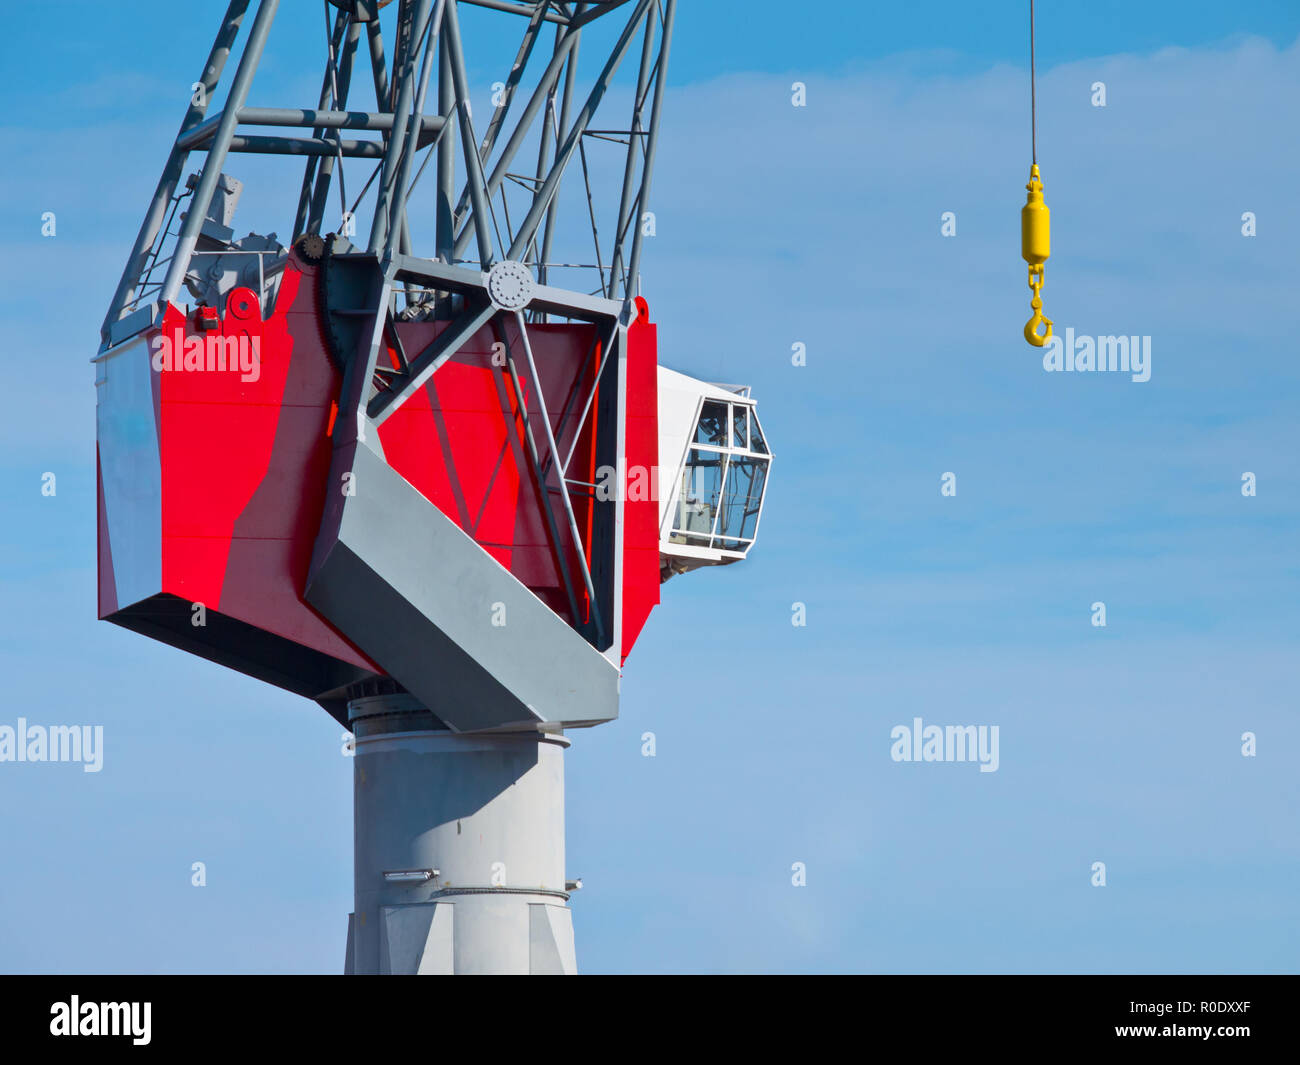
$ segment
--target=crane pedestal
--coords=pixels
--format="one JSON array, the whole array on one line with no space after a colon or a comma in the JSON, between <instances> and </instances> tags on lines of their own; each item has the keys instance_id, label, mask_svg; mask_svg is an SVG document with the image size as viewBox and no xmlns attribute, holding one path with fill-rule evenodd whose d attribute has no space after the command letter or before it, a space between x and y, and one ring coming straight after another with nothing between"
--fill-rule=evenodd
<instances>
[{"instance_id":1,"label":"crane pedestal","mask_svg":"<svg viewBox=\"0 0 1300 1065\"><path fill-rule=\"evenodd\" d=\"M359 697L347 705L354 735L355 911L349 918L346 972L361 974L571 974L576 971L572 923L565 878L563 752L569 741L561 735L536 732L454 733L408 694Z\"/></svg>"}]
</instances>

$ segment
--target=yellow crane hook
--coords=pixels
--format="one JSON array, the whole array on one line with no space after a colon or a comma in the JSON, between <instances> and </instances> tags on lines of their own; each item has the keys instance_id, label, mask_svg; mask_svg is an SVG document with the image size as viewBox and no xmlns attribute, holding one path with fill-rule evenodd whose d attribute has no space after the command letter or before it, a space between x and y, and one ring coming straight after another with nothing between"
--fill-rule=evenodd
<instances>
[{"instance_id":1,"label":"yellow crane hook","mask_svg":"<svg viewBox=\"0 0 1300 1065\"><path fill-rule=\"evenodd\" d=\"M1027 201L1021 210L1022 256L1028 265L1028 284L1034 294L1031 303L1033 315L1024 327L1024 336L1028 343L1036 347L1045 347L1052 335L1052 321L1042 314L1041 289L1044 283L1044 264L1050 254L1050 212L1044 201L1039 169L1036 163L1031 166L1030 180L1026 186L1028 192ZM1039 325L1045 325L1045 332L1039 333Z\"/></svg>"},{"instance_id":2,"label":"yellow crane hook","mask_svg":"<svg viewBox=\"0 0 1300 1065\"><path fill-rule=\"evenodd\" d=\"M1026 342L1036 347L1045 347L1052 336L1052 321L1042 314L1041 290L1044 283L1044 265L1050 254L1050 211L1045 205L1036 152L1036 77L1034 0L1029 0L1029 20L1031 83L1031 168L1027 201L1021 210L1022 256L1028 265L1028 283L1033 293L1031 304L1033 315L1023 328ZM1039 334L1039 326L1045 326L1045 331Z\"/></svg>"}]
</instances>

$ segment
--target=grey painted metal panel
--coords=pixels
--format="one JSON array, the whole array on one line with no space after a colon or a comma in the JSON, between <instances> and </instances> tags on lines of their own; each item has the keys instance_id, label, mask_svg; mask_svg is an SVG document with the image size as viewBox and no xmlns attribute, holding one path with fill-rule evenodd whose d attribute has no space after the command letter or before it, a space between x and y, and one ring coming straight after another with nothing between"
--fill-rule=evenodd
<instances>
[{"instance_id":1,"label":"grey painted metal panel","mask_svg":"<svg viewBox=\"0 0 1300 1065\"><path fill-rule=\"evenodd\" d=\"M531 975L576 975L576 966L571 911L566 907L536 903L530 905L530 964L529 971Z\"/></svg>"},{"instance_id":2,"label":"grey painted metal panel","mask_svg":"<svg viewBox=\"0 0 1300 1065\"><path fill-rule=\"evenodd\" d=\"M306 592L307 601L452 729L459 731L599 723L617 717L619 670L362 442L337 449L330 484L340 486L348 472L353 496L336 489L327 503ZM492 624L504 611L505 625Z\"/></svg>"},{"instance_id":3,"label":"grey painted metal panel","mask_svg":"<svg viewBox=\"0 0 1300 1065\"><path fill-rule=\"evenodd\" d=\"M517 896L497 895L465 896L458 904L455 969L457 975L528 975L530 964L530 906Z\"/></svg>"},{"instance_id":4,"label":"grey painted metal panel","mask_svg":"<svg viewBox=\"0 0 1300 1065\"><path fill-rule=\"evenodd\" d=\"M161 587L161 471L157 423L154 409L151 351L146 337L142 336L107 353L100 361L97 385L97 430L106 521L111 548L118 607L124 607L155 595Z\"/></svg>"},{"instance_id":5,"label":"grey painted metal panel","mask_svg":"<svg viewBox=\"0 0 1300 1065\"><path fill-rule=\"evenodd\" d=\"M617 318L624 304L620 301L579 293L544 285L538 285L529 304L529 308L545 310L550 313L587 320Z\"/></svg>"},{"instance_id":6,"label":"grey painted metal panel","mask_svg":"<svg viewBox=\"0 0 1300 1065\"><path fill-rule=\"evenodd\" d=\"M417 904L418 905L385 907L381 910L383 927L381 942L380 972L386 974L412 974L419 971L424 957L437 905Z\"/></svg>"},{"instance_id":7,"label":"grey painted metal panel","mask_svg":"<svg viewBox=\"0 0 1300 1065\"><path fill-rule=\"evenodd\" d=\"M115 345L135 335L151 326L160 318L158 305L151 303L140 307L135 311L115 322L109 327L108 342L110 346Z\"/></svg>"},{"instance_id":8,"label":"grey painted metal panel","mask_svg":"<svg viewBox=\"0 0 1300 1065\"><path fill-rule=\"evenodd\" d=\"M457 907L452 903L439 902L434 905L433 919L430 924L423 952L416 971L418 975L450 975L454 973L454 948L455 932L454 917Z\"/></svg>"}]
</instances>

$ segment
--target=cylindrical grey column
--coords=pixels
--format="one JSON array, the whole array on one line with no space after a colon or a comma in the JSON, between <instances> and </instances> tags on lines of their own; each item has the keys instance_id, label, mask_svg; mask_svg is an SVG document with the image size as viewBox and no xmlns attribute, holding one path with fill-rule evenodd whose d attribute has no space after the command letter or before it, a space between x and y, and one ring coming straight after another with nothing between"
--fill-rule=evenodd
<instances>
[{"instance_id":1,"label":"cylindrical grey column","mask_svg":"<svg viewBox=\"0 0 1300 1065\"><path fill-rule=\"evenodd\" d=\"M356 973L485 974L574 973L576 968L564 865L563 736L537 733L452 733L408 694L367 696L349 702L354 738L355 911L349 922L347 971Z\"/></svg>"}]
</instances>

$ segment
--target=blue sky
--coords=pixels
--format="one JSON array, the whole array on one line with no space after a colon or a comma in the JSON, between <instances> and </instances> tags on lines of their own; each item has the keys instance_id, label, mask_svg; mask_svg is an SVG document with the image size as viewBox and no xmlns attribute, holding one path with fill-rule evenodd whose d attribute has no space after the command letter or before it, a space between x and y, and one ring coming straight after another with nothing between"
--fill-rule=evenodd
<instances>
[{"instance_id":1,"label":"blue sky","mask_svg":"<svg viewBox=\"0 0 1300 1065\"><path fill-rule=\"evenodd\" d=\"M752 383L776 462L759 544L746 564L673 579L626 667L620 720L576 734L567 758L569 870L586 883L572 905L583 971L1294 972L1300 940L1296 676L1300 610L1300 371L1297 367L1300 12L1293 4L1040 4L1039 154L1054 225L1044 302L1059 331L1151 336L1152 378L1048 373L1020 336L1030 297L1015 235L1029 160L1025 6L809 4L797 20L774 22L787 5L687 3L678 22L644 275L664 363L700 377ZM1 719L104 724L105 769L0 763L0 971L339 971L351 899L351 771L338 728L318 707L94 619L93 356L99 324L222 5L191 26L168 4L145 2L121 24L89 4L23 9L0 48L10 99L0 137L0 385L10 404L0 432L0 662L9 695ZM1001 768L891 762L889 729L919 715L928 723L999 725ZM305 101L319 75L289 44L273 47L252 102ZM208 887L189 886L193 860L207 862ZM57 211L58 236L39 236L44 210ZM807 83L808 107L790 106L792 81ZM497 70L471 68L485 100ZM58 473L58 496L41 496L42 472ZM1090 106L1092 82L1107 83L1107 107ZM1107 863L1107 887L1090 886L1092 862ZM956 212L957 236L940 237L942 212ZM1241 757L1242 732L1258 735L1257 757ZM1242 212L1256 213L1258 236L1241 236ZM1089 623L1096 600L1107 603L1107 628ZM657 757L640 756L645 730L657 734ZM791 886L793 862L807 863L807 887ZM1257 475L1258 496L1241 496L1242 472ZM807 627L790 625L793 602L807 604ZM957 496L939 495L946 471L957 474ZM793 343L806 344L808 365L790 365Z\"/></svg>"}]
</instances>

